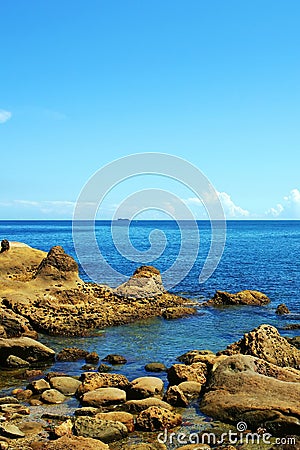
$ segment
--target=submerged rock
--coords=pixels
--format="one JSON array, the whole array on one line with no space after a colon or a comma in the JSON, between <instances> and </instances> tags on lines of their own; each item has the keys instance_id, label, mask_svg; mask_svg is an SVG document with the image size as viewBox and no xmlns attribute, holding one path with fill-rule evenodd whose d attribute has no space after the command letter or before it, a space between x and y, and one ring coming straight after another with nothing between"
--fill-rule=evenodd
<instances>
[{"instance_id":1,"label":"submerged rock","mask_svg":"<svg viewBox=\"0 0 300 450\"><path fill-rule=\"evenodd\" d=\"M270 303L270 299L265 294L258 291L252 290L245 290L234 294L223 291L218 290L212 299L204 304L211 306L234 305L252 305L256 306L265 305Z\"/></svg>"},{"instance_id":2,"label":"submerged rock","mask_svg":"<svg viewBox=\"0 0 300 450\"><path fill-rule=\"evenodd\" d=\"M85 359L89 353L85 350L80 349L76 347L72 347L68 348L65 348L58 353L56 357L57 361L66 361L70 362L77 361L83 359Z\"/></svg>"},{"instance_id":3,"label":"submerged rock","mask_svg":"<svg viewBox=\"0 0 300 450\"><path fill-rule=\"evenodd\" d=\"M281 336L276 328L270 325L263 324L246 334L244 336L241 340L230 345L223 351L219 354L231 355L239 353L247 355L251 355L282 367L291 367L300 368L300 351L288 342L285 338Z\"/></svg>"},{"instance_id":4,"label":"submerged rock","mask_svg":"<svg viewBox=\"0 0 300 450\"><path fill-rule=\"evenodd\" d=\"M279 305L278 304L276 311L275 311L277 315L283 315L290 314L290 311L287 306L283 303Z\"/></svg>"},{"instance_id":5,"label":"submerged rock","mask_svg":"<svg viewBox=\"0 0 300 450\"><path fill-rule=\"evenodd\" d=\"M294 369L279 367L249 355L234 355L221 362L211 374L205 393L200 405L201 411L214 418L225 422L236 423L240 421L245 421L251 429L255 430L262 426L274 434L300 433L300 372Z\"/></svg>"},{"instance_id":6,"label":"submerged rock","mask_svg":"<svg viewBox=\"0 0 300 450\"><path fill-rule=\"evenodd\" d=\"M163 372L167 371L167 367L162 363L157 362L153 362L145 365L145 370L148 372Z\"/></svg>"},{"instance_id":7,"label":"submerged rock","mask_svg":"<svg viewBox=\"0 0 300 450\"><path fill-rule=\"evenodd\" d=\"M104 363L105 362L108 362L113 365L118 365L125 364L127 363L127 359L124 356L116 354L110 354L103 358Z\"/></svg>"}]
</instances>

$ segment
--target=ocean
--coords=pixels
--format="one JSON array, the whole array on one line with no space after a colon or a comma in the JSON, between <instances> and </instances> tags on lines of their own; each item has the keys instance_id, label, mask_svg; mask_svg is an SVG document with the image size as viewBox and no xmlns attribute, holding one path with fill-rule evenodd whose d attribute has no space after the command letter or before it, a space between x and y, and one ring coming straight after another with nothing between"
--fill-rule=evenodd
<instances>
[{"instance_id":1,"label":"ocean","mask_svg":"<svg viewBox=\"0 0 300 450\"><path fill-rule=\"evenodd\" d=\"M199 220L198 225L200 236L200 250L190 271L179 284L171 288L173 292L201 301L211 298L217 289L235 292L245 289L255 289L263 292L271 298L271 304L261 307L246 306L215 308L200 308L197 315L173 321L166 321L160 318L150 319L127 325L100 330L86 338L71 338L40 336L41 340L57 351L66 346L76 346L92 351L97 351L102 359L109 353L120 353L128 359L128 365L116 368L117 372L127 375L130 379L145 375L144 366L147 362L160 361L168 366L175 362L176 357L189 350L198 349L222 350L229 344L241 338L244 333L264 323L276 326L284 336L293 336L299 334L299 330L284 330L287 324L299 321L300 315L300 303L299 299L300 287L300 221L228 221L226 243L223 255L217 269L205 283L199 284L199 275L210 246L211 227L209 222ZM31 246L47 251L54 245L60 245L77 260L72 237L72 221L0 221L0 238L23 242ZM166 240L166 246L163 252L153 261L147 263L155 266L163 273L175 262L180 248L180 227L173 221L136 221L130 225L130 238L133 246L142 252L150 248L149 235L151 231L158 229L164 233ZM118 271L130 276L144 261L134 262L124 257L117 251L111 236L111 221L97 221L95 233L105 259ZM81 373L82 362L57 363L50 369L63 371L76 375ZM279 303L286 303L292 314L288 316L276 316L275 311ZM98 258L86 248L84 264L96 264ZM102 282L115 286L116 282L111 275L103 274ZM89 278L79 263L81 277L89 282ZM82 242L85 243L83 231ZM165 380L165 374L160 375Z\"/></svg>"}]
</instances>

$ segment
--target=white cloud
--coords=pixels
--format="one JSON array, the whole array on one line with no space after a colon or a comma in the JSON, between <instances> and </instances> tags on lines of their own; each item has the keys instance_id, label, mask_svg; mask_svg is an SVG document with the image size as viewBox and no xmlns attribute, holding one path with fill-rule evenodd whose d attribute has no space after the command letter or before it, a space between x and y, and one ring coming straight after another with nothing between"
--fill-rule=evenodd
<instances>
[{"instance_id":1,"label":"white cloud","mask_svg":"<svg viewBox=\"0 0 300 450\"><path fill-rule=\"evenodd\" d=\"M237 219L246 218L250 216L250 212L247 210L242 208L234 203L229 194L225 192L219 192L217 193L221 203L224 210L225 217L228 219ZM203 204L201 200L199 198L195 197L191 197L184 201L189 205L199 206L203 208Z\"/></svg>"},{"instance_id":2,"label":"white cloud","mask_svg":"<svg viewBox=\"0 0 300 450\"><path fill-rule=\"evenodd\" d=\"M59 216L67 216L71 217L73 213L75 202L67 201L42 201L20 200L14 200L12 201L4 201L0 202L0 207L8 208L15 211L20 211L20 216L22 213L22 211L42 213L40 214L45 215L51 214Z\"/></svg>"},{"instance_id":3,"label":"white cloud","mask_svg":"<svg viewBox=\"0 0 300 450\"><path fill-rule=\"evenodd\" d=\"M300 190L296 189L292 189L288 195L284 197L282 202L277 204L276 206L266 211L266 216L281 219L300 219Z\"/></svg>"},{"instance_id":4,"label":"white cloud","mask_svg":"<svg viewBox=\"0 0 300 450\"><path fill-rule=\"evenodd\" d=\"M8 121L12 116L12 113L8 111L1 109L0 110L0 123L4 123Z\"/></svg>"}]
</instances>

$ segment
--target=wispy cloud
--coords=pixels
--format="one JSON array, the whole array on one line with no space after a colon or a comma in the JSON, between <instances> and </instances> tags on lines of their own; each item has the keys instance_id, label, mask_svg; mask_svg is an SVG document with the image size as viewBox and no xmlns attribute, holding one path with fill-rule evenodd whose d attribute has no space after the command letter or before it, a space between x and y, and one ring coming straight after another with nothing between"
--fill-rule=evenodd
<instances>
[{"instance_id":1,"label":"wispy cloud","mask_svg":"<svg viewBox=\"0 0 300 450\"><path fill-rule=\"evenodd\" d=\"M75 202L67 201L43 201L21 200L15 200L11 201L0 201L0 207L7 208L11 210L19 210L20 214L24 211L30 211L34 212L41 213L41 215L66 216L72 217Z\"/></svg>"},{"instance_id":2,"label":"wispy cloud","mask_svg":"<svg viewBox=\"0 0 300 450\"><path fill-rule=\"evenodd\" d=\"M296 188L291 190L289 194L283 198L282 202L277 204L276 206L266 211L266 216L281 219L300 219L300 191Z\"/></svg>"},{"instance_id":3,"label":"wispy cloud","mask_svg":"<svg viewBox=\"0 0 300 450\"><path fill-rule=\"evenodd\" d=\"M231 197L228 193L224 192L217 192L218 196L224 210L225 217L228 219L233 219L250 218L250 212L235 204ZM185 200L187 205L193 205L203 207L203 203L198 197L192 197ZM204 199L204 203L208 200Z\"/></svg>"},{"instance_id":4,"label":"wispy cloud","mask_svg":"<svg viewBox=\"0 0 300 450\"><path fill-rule=\"evenodd\" d=\"M12 115L12 113L11 112L6 110L0 109L0 124L2 124L6 122L10 119L11 119Z\"/></svg>"}]
</instances>

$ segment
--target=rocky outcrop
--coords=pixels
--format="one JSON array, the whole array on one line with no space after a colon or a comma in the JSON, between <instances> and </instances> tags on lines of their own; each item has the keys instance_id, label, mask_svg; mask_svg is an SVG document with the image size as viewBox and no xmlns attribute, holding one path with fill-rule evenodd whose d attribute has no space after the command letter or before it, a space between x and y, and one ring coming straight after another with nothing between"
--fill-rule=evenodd
<instances>
[{"instance_id":1,"label":"rocky outcrop","mask_svg":"<svg viewBox=\"0 0 300 450\"><path fill-rule=\"evenodd\" d=\"M8 356L12 355L16 356L30 363L50 361L54 360L55 354L54 350L47 347L39 342L27 337L19 337L21 338L2 339L0 337L0 365L5 367Z\"/></svg>"},{"instance_id":2,"label":"rocky outcrop","mask_svg":"<svg viewBox=\"0 0 300 450\"><path fill-rule=\"evenodd\" d=\"M244 305L249 305L258 306L265 305L270 303L270 299L264 294L258 291L252 290L245 290L234 294L223 291L218 290L212 299L205 303L205 305L209 306L213 306Z\"/></svg>"},{"instance_id":3,"label":"rocky outcrop","mask_svg":"<svg viewBox=\"0 0 300 450\"><path fill-rule=\"evenodd\" d=\"M196 314L197 312L196 308L188 307L178 306L176 307L166 308L162 313L162 317L167 320L173 320L192 315Z\"/></svg>"},{"instance_id":4,"label":"rocky outcrop","mask_svg":"<svg viewBox=\"0 0 300 450\"><path fill-rule=\"evenodd\" d=\"M38 267L36 272L34 278L49 278L56 281L72 280L77 279L78 275L78 265L72 257L65 253L64 249L60 246L55 246L50 249L47 255L42 261Z\"/></svg>"},{"instance_id":5,"label":"rocky outcrop","mask_svg":"<svg viewBox=\"0 0 300 450\"><path fill-rule=\"evenodd\" d=\"M291 367L300 368L300 351L288 342L285 338L281 336L276 328L270 325L264 324L244 335L241 340L228 346L226 350L220 352L220 354L231 355L239 353L247 355L251 355L262 359L273 364L283 367Z\"/></svg>"},{"instance_id":6,"label":"rocky outcrop","mask_svg":"<svg viewBox=\"0 0 300 450\"><path fill-rule=\"evenodd\" d=\"M9 241L7 239L3 239L1 242L1 246L0 253L3 253L9 250L10 246Z\"/></svg>"},{"instance_id":7,"label":"rocky outcrop","mask_svg":"<svg viewBox=\"0 0 300 450\"><path fill-rule=\"evenodd\" d=\"M283 315L290 314L290 311L287 306L283 303L279 305L278 304L276 311L274 312L278 315Z\"/></svg>"},{"instance_id":8,"label":"rocky outcrop","mask_svg":"<svg viewBox=\"0 0 300 450\"><path fill-rule=\"evenodd\" d=\"M201 411L210 416L222 421L234 423L245 421L249 427L255 430L262 426L274 434L300 433L300 374L298 370L281 368L252 356L240 355L233 355L220 363L212 373L204 396L200 405Z\"/></svg>"},{"instance_id":9,"label":"rocky outcrop","mask_svg":"<svg viewBox=\"0 0 300 450\"><path fill-rule=\"evenodd\" d=\"M21 337L22 336L29 337L37 340L38 335L36 331L34 331L29 321L24 317L4 307L0 307L0 336L3 338Z\"/></svg>"},{"instance_id":10,"label":"rocky outcrop","mask_svg":"<svg viewBox=\"0 0 300 450\"><path fill-rule=\"evenodd\" d=\"M154 298L162 295L165 291L159 270L154 267L150 266L142 266L136 270L131 278L126 282L115 289L115 294L124 298L131 299L136 299L149 298Z\"/></svg>"}]
</instances>

